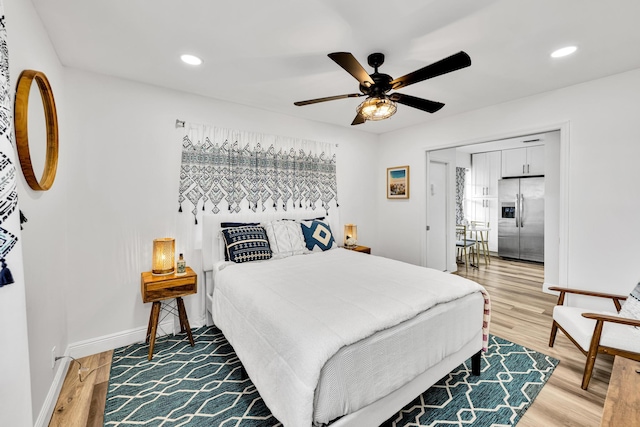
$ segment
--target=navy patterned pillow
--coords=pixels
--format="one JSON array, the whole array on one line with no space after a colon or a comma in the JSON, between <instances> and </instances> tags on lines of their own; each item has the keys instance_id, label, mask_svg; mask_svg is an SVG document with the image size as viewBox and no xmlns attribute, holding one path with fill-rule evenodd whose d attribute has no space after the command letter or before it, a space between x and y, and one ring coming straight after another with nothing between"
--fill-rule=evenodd
<instances>
[{"instance_id":1,"label":"navy patterned pillow","mask_svg":"<svg viewBox=\"0 0 640 427\"><path fill-rule=\"evenodd\" d=\"M222 229L227 228L233 227L250 226L257 226L261 224L259 223L253 223L233 222L221 222L220 226L221 226ZM229 261L228 253L225 247L224 253L225 257L225 261Z\"/></svg>"},{"instance_id":2,"label":"navy patterned pillow","mask_svg":"<svg viewBox=\"0 0 640 427\"><path fill-rule=\"evenodd\" d=\"M272 254L267 236L263 227L259 226L242 226L223 229L222 232L225 243L226 253L228 260L238 263L270 259Z\"/></svg>"},{"instance_id":3,"label":"navy patterned pillow","mask_svg":"<svg viewBox=\"0 0 640 427\"><path fill-rule=\"evenodd\" d=\"M329 224L323 222L318 220L314 220L312 221L302 221L301 225L306 245L309 250L316 251L325 251L335 247L335 240L332 234Z\"/></svg>"}]
</instances>

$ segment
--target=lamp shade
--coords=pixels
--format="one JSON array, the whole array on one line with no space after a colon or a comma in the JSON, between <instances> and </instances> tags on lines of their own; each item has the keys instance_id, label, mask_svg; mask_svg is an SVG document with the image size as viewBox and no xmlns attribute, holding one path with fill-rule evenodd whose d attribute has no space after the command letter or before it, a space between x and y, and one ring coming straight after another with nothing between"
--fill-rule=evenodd
<instances>
[{"instance_id":1,"label":"lamp shade","mask_svg":"<svg viewBox=\"0 0 640 427\"><path fill-rule=\"evenodd\" d=\"M154 274L172 274L175 270L175 239L171 238L161 238L153 240L153 249L152 272Z\"/></svg>"},{"instance_id":2,"label":"lamp shade","mask_svg":"<svg viewBox=\"0 0 640 427\"><path fill-rule=\"evenodd\" d=\"M355 246L357 243L357 225L353 224L345 224L344 227L344 242L345 246L350 246L348 247Z\"/></svg>"}]
</instances>

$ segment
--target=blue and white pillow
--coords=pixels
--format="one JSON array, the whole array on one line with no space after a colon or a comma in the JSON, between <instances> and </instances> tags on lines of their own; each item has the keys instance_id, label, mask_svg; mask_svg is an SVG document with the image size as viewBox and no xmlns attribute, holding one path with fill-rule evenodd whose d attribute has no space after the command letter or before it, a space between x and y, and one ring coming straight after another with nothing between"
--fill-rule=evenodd
<instances>
[{"instance_id":1,"label":"blue and white pillow","mask_svg":"<svg viewBox=\"0 0 640 427\"><path fill-rule=\"evenodd\" d=\"M252 226L258 226L261 224L255 222L251 223L237 222L221 222L220 227L221 225L221 229L229 228L233 227ZM223 251L225 256L225 261L229 261L228 254L226 250L224 239L220 239L222 240L220 250L221 254Z\"/></svg>"},{"instance_id":2,"label":"blue and white pillow","mask_svg":"<svg viewBox=\"0 0 640 427\"><path fill-rule=\"evenodd\" d=\"M239 227L234 227L221 230L225 244L226 257L231 261L238 263L270 259L272 254L266 232L262 226L241 226Z\"/></svg>"},{"instance_id":3,"label":"blue and white pillow","mask_svg":"<svg viewBox=\"0 0 640 427\"><path fill-rule=\"evenodd\" d=\"M307 249L314 251L324 251L335 248L337 246L331 230L329 224L318 220L314 220L312 221L302 221L301 226Z\"/></svg>"}]
</instances>

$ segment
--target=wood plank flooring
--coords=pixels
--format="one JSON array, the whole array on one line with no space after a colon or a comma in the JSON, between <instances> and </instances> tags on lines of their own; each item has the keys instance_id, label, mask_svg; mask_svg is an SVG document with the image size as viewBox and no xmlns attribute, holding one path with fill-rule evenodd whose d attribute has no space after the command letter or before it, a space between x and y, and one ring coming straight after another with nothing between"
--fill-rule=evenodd
<instances>
[{"instance_id":1,"label":"wood plank flooring","mask_svg":"<svg viewBox=\"0 0 640 427\"><path fill-rule=\"evenodd\" d=\"M518 424L519 427L560 426L593 427L599 426L612 365L613 357L599 354L588 391L584 391L580 388L585 358L560 331L553 348L548 347L552 310L557 298L541 291L543 280L543 267L537 264L503 260L493 257L489 266L481 264L479 269L470 269L466 273L463 267L459 274L481 283L488 291L492 300L492 314L491 333L554 357L561 361L548 382ZM71 363L49 426L97 427L102 426L109 371L108 366L98 370L82 381L78 381L78 364ZM112 350L80 359L82 365L92 369L112 360Z\"/></svg>"}]
</instances>

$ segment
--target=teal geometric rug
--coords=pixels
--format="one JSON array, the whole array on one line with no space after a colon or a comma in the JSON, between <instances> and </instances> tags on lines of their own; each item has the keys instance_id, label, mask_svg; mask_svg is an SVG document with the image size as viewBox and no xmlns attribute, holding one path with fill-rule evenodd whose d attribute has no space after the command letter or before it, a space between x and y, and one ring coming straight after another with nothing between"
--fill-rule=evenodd
<instances>
[{"instance_id":1,"label":"teal geometric rug","mask_svg":"<svg viewBox=\"0 0 640 427\"><path fill-rule=\"evenodd\" d=\"M264 404L251 380L241 378L240 362L221 332L216 327L205 327L193 330L195 346L191 347L183 335L162 337L156 341L153 360L147 361L148 345L136 344L116 349L113 356L104 419L104 426L150 426L159 427L196 426L252 427L283 426L272 415ZM392 417L392 425L397 427L446 426L514 426L522 416L546 382L557 364L558 360L494 336L490 336L488 351L483 355L481 376L477 377L471 374L471 360L466 361Z\"/></svg>"}]
</instances>

